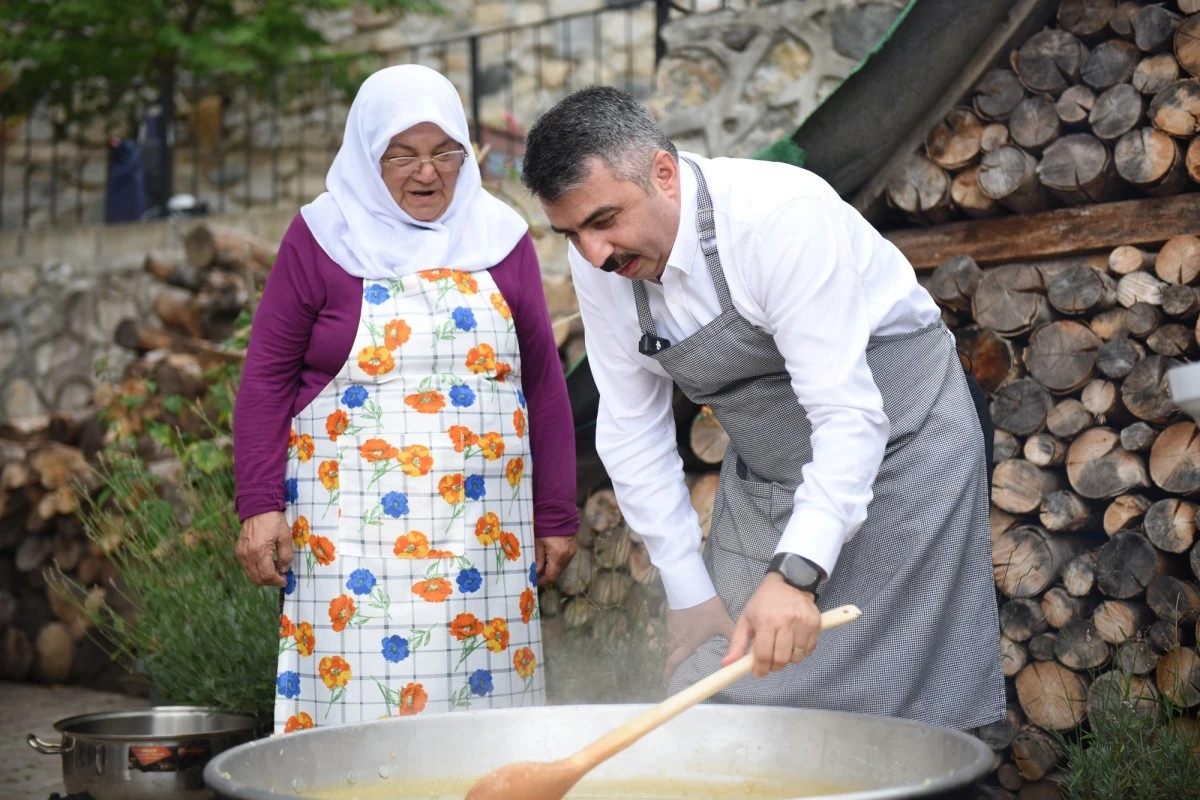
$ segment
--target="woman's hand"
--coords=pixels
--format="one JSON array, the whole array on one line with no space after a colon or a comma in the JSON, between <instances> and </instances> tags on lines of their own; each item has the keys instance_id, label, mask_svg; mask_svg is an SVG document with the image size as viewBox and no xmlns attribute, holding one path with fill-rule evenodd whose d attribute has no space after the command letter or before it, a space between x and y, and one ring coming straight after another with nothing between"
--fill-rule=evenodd
<instances>
[{"instance_id":1,"label":"woman's hand","mask_svg":"<svg viewBox=\"0 0 1200 800\"><path fill-rule=\"evenodd\" d=\"M273 511L251 517L244 521L237 544L236 553L247 577L257 585L285 587L287 582L284 576L290 567L293 556L292 534L283 512Z\"/></svg>"},{"instance_id":2,"label":"woman's hand","mask_svg":"<svg viewBox=\"0 0 1200 800\"><path fill-rule=\"evenodd\" d=\"M574 536L553 536L535 539L535 556L536 568L539 578L538 585L543 586L556 580L572 558L576 550L576 546Z\"/></svg>"}]
</instances>

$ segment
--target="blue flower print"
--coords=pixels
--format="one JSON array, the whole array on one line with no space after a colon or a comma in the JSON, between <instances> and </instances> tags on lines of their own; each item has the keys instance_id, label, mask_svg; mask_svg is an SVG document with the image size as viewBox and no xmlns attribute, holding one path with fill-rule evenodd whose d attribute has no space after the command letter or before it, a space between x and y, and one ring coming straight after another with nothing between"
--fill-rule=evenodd
<instances>
[{"instance_id":1,"label":"blue flower print","mask_svg":"<svg viewBox=\"0 0 1200 800\"><path fill-rule=\"evenodd\" d=\"M285 500L286 504L292 504L298 501L298 478L290 478L285 480L284 484Z\"/></svg>"},{"instance_id":2,"label":"blue flower print","mask_svg":"<svg viewBox=\"0 0 1200 800\"><path fill-rule=\"evenodd\" d=\"M297 580L294 571L290 570L286 573L286 579L285 594L290 595L294 592L297 584Z\"/></svg>"},{"instance_id":3,"label":"blue flower print","mask_svg":"<svg viewBox=\"0 0 1200 800\"><path fill-rule=\"evenodd\" d=\"M457 327L464 332L468 332L473 330L478 326L472 310L466 307L458 307L452 312L452 316Z\"/></svg>"},{"instance_id":4,"label":"blue flower print","mask_svg":"<svg viewBox=\"0 0 1200 800\"><path fill-rule=\"evenodd\" d=\"M378 305L388 300L390 296L387 288L379 284L371 284L364 290L364 298L368 304Z\"/></svg>"},{"instance_id":5,"label":"blue flower print","mask_svg":"<svg viewBox=\"0 0 1200 800\"><path fill-rule=\"evenodd\" d=\"M368 393L366 388L360 385L355 385L346 389L342 398L342 403L352 409L362 407L368 397Z\"/></svg>"},{"instance_id":6,"label":"blue flower print","mask_svg":"<svg viewBox=\"0 0 1200 800\"><path fill-rule=\"evenodd\" d=\"M277 676L276 684L278 693L289 700L300 696L300 677L296 671L285 671Z\"/></svg>"},{"instance_id":7,"label":"blue flower print","mask_svg":"<svg viewBox=\"0 0 1200 800\"><path fill-rule=\"evenodd\" d=\"M409 641L398 635L382 638L382 654L385 660L394 663L398 663L409 657Z\"/></svg>"},{"instance_id":8,"label":"blue flower print","mask_svg":"<svg viewBox=\"0 0 1200 800\"><path fill-rule=\"evenodd\" d=\"M471 690L474 695L481 697L485 696L493 691L494 687L492 675L488 670L482 669L478 669L469 677L468 682Z\"/></svg>"},{"instance_id":9,"label":"blue flower print","mask_svg":"<svg viewBox=\"0 0 1200 800\"><path fill-rule=\"evenodd\" d=\"M517 390L517 399L519 404L521 408L526 408L526 398L521 390Z\"/></svg>"},{"instance_id":10,"label":"blue flower print","mask_svg":"<svg viewBox=\"0 0 1200 800\"><path fill-rule=\"evenodd\" d=\"M486 494L486 485L483 476L479 475L469 475L464 482L464 488L466 497L472 500L481 500Z\"/></svg>"},{"instance_id":11,"label":"blue flower print","mask_svg":"<svg viewBox=\"0 0 1200 800\"><path fill-rule=\"evenodd\" d=\"M355 595L363 595L370 594L377 582L375 576L367 569L360 568L352 572L346 585Z\"/></svg>"},{"instance_id":12,"label":"blue flower print","mask_svg":"<svg viewBox=\"0 0 1200 800\"><path fill-rule=\"evenodd\" d=\"M402 493L393 491L388 493L382 498L381 503L384 512L388 517L397 518L409 514L409 506L407 497Z\"/></svg>"},{"instance_id":13,"label":"blue flower print","mask_svg":"<svg viewBox=\"0 0 1200 800\"><path fill-rule=\"evenodd\" d=\"M472 593L478 590L482 584L482 578L478 570L473 567L461 570L457 577L456 581L460 592L464 594Z\"/></svg>"},{"instance_id":14,"label":"blue flower print","mask_svg":"<svg viewBox=\"0 0 1200 800\"><path fill-rule=\"evenodd\" d=\"M449 395L453 406L463 408L469 407L475 402L475 393L465 384L455 385L450 391Z\"/></svg>"},{"instance_id":15,"label":"blue flower print","mask_svg":"<svg viewBox=\"0 0 1200 800\"><path fill-rule=\"evenodd\" d=\"M536 562L530 564L529 573L529 581L531 585L536 586L537 582L537 575Z\"/></svg>"}]
</instances>

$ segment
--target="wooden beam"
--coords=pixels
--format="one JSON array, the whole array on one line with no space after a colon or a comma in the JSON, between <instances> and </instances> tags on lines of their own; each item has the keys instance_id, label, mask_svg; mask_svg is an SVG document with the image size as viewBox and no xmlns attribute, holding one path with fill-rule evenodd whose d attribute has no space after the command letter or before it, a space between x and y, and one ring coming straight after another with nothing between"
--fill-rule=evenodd
<instances>
[{"instance_id":1,"label":"wooden beam","mask_svg":"<svg viewBox=\"0 0 1200 800\"><path fill-rule=\"evenodd\" d=\"M883 199L888 180L921 146L929 132L947 115L953 106L962 102L985 72L994 65L1012 49L1041 28L1053 15L1059 4L1059 0L1016 0L1003 22L981 45L976 53L963 67L957 78L896 146L887 162L873 177L858 190L849 202L869 220L877 220L884 210Z\"/></svg>"},{"instance_id":2,"label":"wooden beam","mask_svg":"<svg viewBox=\"0 0 1200 800\"><path fill-rule=\"evenodd\" d=\"M1018 262L1109 249L1122 245L1148 245L1164 242L1174 236L1186 234L1200 235L1200 192L1159 198L1150 198L1065 208L1023 215L956 222L925 228L913 228L884 232L884 236L901 250L916 270L932 270L952 255L967 255L980 264Z\"/></svg>"}]
</instances>

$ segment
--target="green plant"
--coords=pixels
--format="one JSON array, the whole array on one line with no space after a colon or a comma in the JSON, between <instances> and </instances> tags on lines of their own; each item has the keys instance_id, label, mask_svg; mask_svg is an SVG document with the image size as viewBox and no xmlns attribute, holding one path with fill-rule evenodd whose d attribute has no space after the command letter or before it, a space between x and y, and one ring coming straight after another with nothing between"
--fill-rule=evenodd
<instances>
[{"instance_id":1,"label":"green plant","mask_svg":"<svg viewBox=\"0 0 1200 800\"><path fill-rule=\"evenodd\" d=\"M255 586L244 576L233 549L238 528L230 443L233 400L241 364L227 363L207 374L208 389L204 397L191 403L177 396L160 397L152 380L131 381L126 385L139 388L116 396L107 411L111 427L125 433L101 453L96 471L100 490L92 494L81 487L81 515L88 538L107 554L117 575L103 603L63 574L56 576L57 586L94 625L96 636L122 664L148 678L161 703L213 706L269 717L274 701L273 681L278 650L278 590ZM244 328L231 343L245 343Z\"/></svg>"},{"instance_id":2,"label":"green plant","mask_svg":"<svg viewBox=\"0 0 1200 800\"><path fill-rule=\"evenodd\" d=\"M8 0L0 20L0 68L8 67L14 76L0 95L0 109L6 116L27 112L40 102L48 102L67 111L69 116L112 109L132 87L148 87L169 104L181 73L195 80L226 76L265 91L283 71L306 64L318 65L312 76L337 82L355 70L354 54L334 50L324 35L320 14L353 8L355 0L144 0L132 3L115 3L110 0ZM442 11L436 0L369 0L365 4L378 11Z\"/></svg>"},{"instance_id":3,"label":"green plant","mask_svg":"<svg viewBox=\"0 0 1200 800\"><path fill-rule=\"evenodd\" d=\"M1200 742L1189 720L1166 700L1142 695L1131 698L1126 691L1125 696L1089 709L1089 726L1070 739L1059 736L1068 760L1063 789L1068 800L1200 800ZM1126 679L1125 686L1130 686L1133 679Z\"/></svg>"}]
</instances>

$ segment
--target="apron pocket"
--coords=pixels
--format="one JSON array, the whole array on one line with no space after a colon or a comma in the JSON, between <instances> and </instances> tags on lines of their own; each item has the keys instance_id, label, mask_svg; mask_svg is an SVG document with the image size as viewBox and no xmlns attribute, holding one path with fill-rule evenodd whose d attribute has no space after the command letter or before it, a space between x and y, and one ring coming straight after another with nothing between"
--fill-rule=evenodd
<instances>
[{"instance_id":1,"label":"apron pocket","mask_svg":"<svg viewBox=\"0 0 1200 800\"><path fill-rule=\"evenodd\" d=\"M794 487L771 482L743 478L736 473L731 480L726 480L723 495L725 510L720 517L715 516L709 536L714 545L722 550L765 564L773 557L779 541L790 519L794 505Z\"/></svg>"},{"instance_id":2,"label":"apron pocket","mask_svg":"<svg viewBox=\"0 0 1200 800\"><path fill-rule=\"evenodd\" d=\"M444 442L445 437L426 434L364 434L354 437L353 449L343 450L339 468L341 484L339 530L339 551L350 556L372 558L436 559L464 555L467 532L465 505L471 486L465 485L465 456Z\"/></svg>"}]
</instances>

